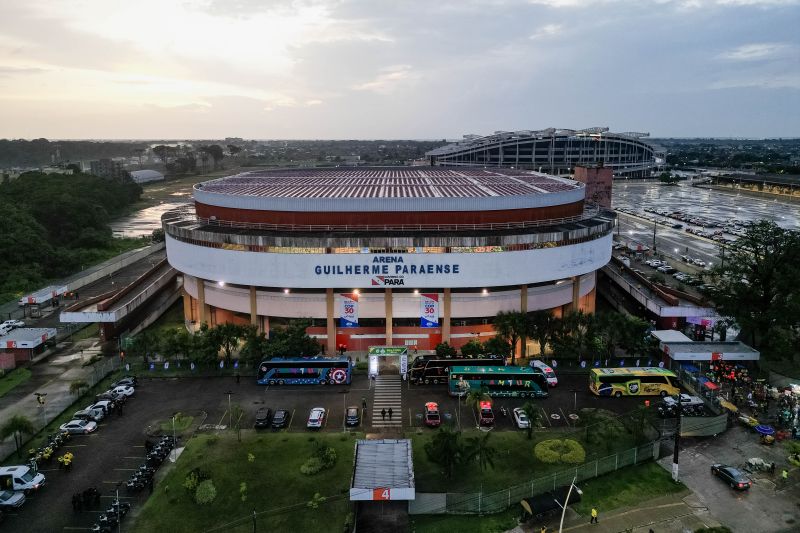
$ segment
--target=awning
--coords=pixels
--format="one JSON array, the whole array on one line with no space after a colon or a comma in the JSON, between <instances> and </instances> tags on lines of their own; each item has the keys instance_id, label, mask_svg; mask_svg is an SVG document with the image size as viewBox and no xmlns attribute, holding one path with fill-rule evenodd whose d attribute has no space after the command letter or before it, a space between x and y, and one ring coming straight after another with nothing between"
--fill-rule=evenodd
<instances>
[{"instance_id":1,"label":"awning","mask_svg":"<svg viewBox=\"0 0 800 533\"><path fill-rule=\"evenodd\" d=\"M719 386L714 383L710 381L708 381L704 383L704 386L710 390L718 390L719 388Z\"/></svg>"},{"instance_id":2,"label":"awning","mask_svg":"<svg viewBox=\"0 0 800 533\"><path fill-rule=\"evenodd\" d=\"M730 402L726 400L722 399L720 401L720 405L724 408L730 411L735 413L738 412L738 408Z\"/></svg>"},{"instance_id":3,"label":"awning","mask_svg":"<svg viewBox=\"0 0 800 533\"><path fill-rule=\"evenodd\" d=\"M688 364L683 364L682 366L685 370L689 372L698 373L700 370L696 367L694 365Z\"/></svg>"}]
</instances>

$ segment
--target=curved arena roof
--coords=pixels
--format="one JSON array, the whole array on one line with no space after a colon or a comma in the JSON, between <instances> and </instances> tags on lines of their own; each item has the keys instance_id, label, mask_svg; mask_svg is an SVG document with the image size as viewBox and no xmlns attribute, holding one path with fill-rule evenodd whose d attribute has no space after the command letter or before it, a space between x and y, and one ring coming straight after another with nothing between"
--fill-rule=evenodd
<instances>
[{"instance_id":1,"label":"curved arena roof","mask_svg":"<svg viewBox=\"0 0 800 533\"><path fill-rule=\"evenodd\" d=\"M194 187L194 199L201 204L237 209L284 211L445 211L520 209L550 206L582 201L584 197L584 184L532 171L498 168L493 169L424 167L392 167L388 168L347 168L264 170L248 172L202 183Z\"/></svg>"}]
</instances>

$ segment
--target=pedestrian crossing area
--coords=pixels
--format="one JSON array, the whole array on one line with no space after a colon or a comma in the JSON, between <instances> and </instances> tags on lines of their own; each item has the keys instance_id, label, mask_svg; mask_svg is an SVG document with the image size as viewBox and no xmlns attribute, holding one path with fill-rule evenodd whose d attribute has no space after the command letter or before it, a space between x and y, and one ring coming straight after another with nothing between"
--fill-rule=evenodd
<instances>
[{"instance_id":1,"label":"pedestrian crossing area","mask_svg":"<svg viewBox=\"0 0 800 533\"><path fill-rule=\"evenodd\" d=\"M398 429L402 428L402 390L403 382L400 375L376 376L373 400L371 426L375 428ZM392 412L390 417L389 412L390 408ZM382 415L385 409L385 417Z\"/></svg>"}]
</instances>

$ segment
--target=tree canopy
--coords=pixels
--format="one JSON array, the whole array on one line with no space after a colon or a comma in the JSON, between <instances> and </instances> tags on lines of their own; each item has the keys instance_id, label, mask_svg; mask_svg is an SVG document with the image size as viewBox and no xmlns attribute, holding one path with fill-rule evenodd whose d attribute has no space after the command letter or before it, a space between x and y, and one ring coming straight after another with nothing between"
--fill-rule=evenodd
<instances>
[{"instance_id":1,"label":"tree canopy","mask_svg":"<svg viewBox=\"0 0 800 533\"><path fill-rule=\"evenodd\" d=\"M783 358L797 351L797 328L800 323L800 286L797 282L800 277L800 233L782 228L770 221L763 220L748 227L745 232L737 241L727 246L724 262L713 269L711 274L715 281L715 288L711 290L718 312L724 316L732 317L741 328L743 338L760 350L768 358Z\"/></svg>"}]
</instances>

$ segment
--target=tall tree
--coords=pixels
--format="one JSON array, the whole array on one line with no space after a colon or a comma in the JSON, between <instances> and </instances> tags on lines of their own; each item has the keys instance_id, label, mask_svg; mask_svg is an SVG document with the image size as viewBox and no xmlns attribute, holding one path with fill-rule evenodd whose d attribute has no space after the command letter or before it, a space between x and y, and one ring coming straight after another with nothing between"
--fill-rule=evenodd
<instances>
[{"instance_id":1,"label":"tall tree","mask_svg":"<svg viewBox=\"0 0 800 533\"><path fill-rule=\"evenodd\" d=\"M484 347L477 339L472 339L461 347L461 354L466 357L475 357L484 353Z\"/></svg>"},{"instance_id":2,"label":"tall tree","mask_svg":"<svg viewBox=\"0 0 800 533\"><path fill-rule=\"evenodd\" d=\"M465 455L464 445L461 441L461 433L452 429L447 427L443 427L436 432L429 442L424 445L424 449L429 460L441 467L446 478L451 479L455 468L463 464Z\"/></svg>"},{"instance_id":3,"label":"tall tree","mask_svg":"<svg viewBox=\"0 0 800 533\"><path fill-rule=\"evenodd\" d=\"M524 358L526 352L525 339L527 324L527 317L525 313L512 311L510 312L501 311L496 316L494 320L494 325L495 329L499 335L509 340L511 347L511 365L515 364L517 342L521 340L522 344L521 353Z\"/></svg>"},{"instance_id":4,"label":"tall tree","mask_svg":"<svg viewBox=\"0 0 800 533\"><path fill-rule=\"evenodd\" d=\"M525 413L529 421L529 424L527 430L527 436L528 440L532 440L532 434L534 426L540 426L542 419L542 415L541 411L537 405L530 401L526 401L522 407L523 412Z\"/></svg>"},{"instance_id":5,"label":"tall tree","mask_svg":"<svg viewBox=\"0 0 800 533\"><path fill-rule=\"evenodd\" d=\"M247 327L237 324L227 322L217 326L209 331L210 338L214 344L218 345L223 352L227 361L231 361L233 352L238 346L240 341L247 334Z\"/></svg>"},{"instance_id":6,"label":"tall tree","mask_svg":"<svg viewBox=\"0 0 800 533\"><path fill-rule=\"evenodd\" d=\"M257 365L265 357L268 341L264 332L257 332L256 326L249 326L244 337L245 341L239 355L240 360L246 364Z\"/></svg>"},{"instance_id":7,"label":"tall tree","mask_svg":"<svg viewBox=\"0 0 800 533\"><path fill-rule=\"evenodd\" d=\"M511 346L508 341L508 340L499 335L494 335L483 343L483 350L485 354L496 355L504 357L508 357L511 350Z\"/></svg>"},{"instance_id":8,"label":"tall tree","mask_svg":"<svg viewBox=\"0 0 800 533\"><path fill-rule=\"evenodd\" d=\"M18 456L23 442L23 434L33 435L36 430L31 420L24 416L18 414L11 417L0 429L0 440L4 440L13 434Z\"/></svg>"},{"instance_id":9,"label":"tall tree","mask_svg":"<svg viewBox=\"0 0 800 533\"><path fill-rule=\"evenodd\" d=\"M771 345L776 329L790 329L800 324L800 286L797 282L800 277L800 234L793 230L784 229L769 221L763 220L748 227L738 240L727 247L724 265L718 265L711 272L716 281L716 289L711 291L711 296L716 303L719 314L734 318L751 344L761 350L767 358L781 355L772 352Z\"/></svg>"},{"instance_id":10,"label":"tall tree","mask_svg":"<svg viewBox=\"0 0 800 533\"><path fill-rule=\"evenodd\" d=\"M465 447L466 460L477 460L482 473L487 468L494 468L494 460L497 454L497 449L490 445L489 440L492 434L488 432L481 436L469 438Z\"/></svg>"},{"instance_id":11,"label":"tall tree","mask_svg":"<svg viewBox=\"0 0 800 533\"><path fill-rule=\"evenodd\" d=\"M540 349L540 356L544 357L546 347L551 341L554 332L557 326L557 318L548 310L538 310L528 314L527 323L527 336L538 342Z\"/></svg>"}]
</instances>

